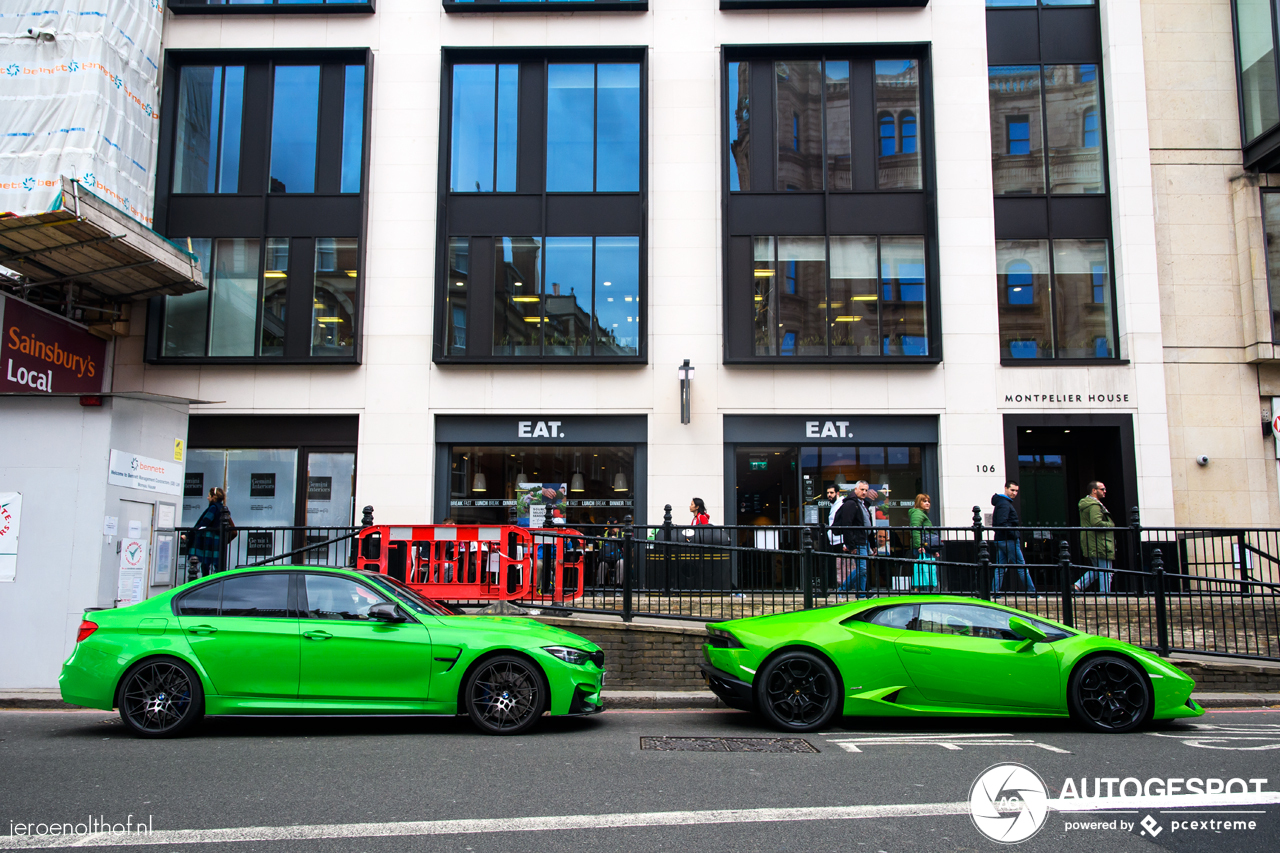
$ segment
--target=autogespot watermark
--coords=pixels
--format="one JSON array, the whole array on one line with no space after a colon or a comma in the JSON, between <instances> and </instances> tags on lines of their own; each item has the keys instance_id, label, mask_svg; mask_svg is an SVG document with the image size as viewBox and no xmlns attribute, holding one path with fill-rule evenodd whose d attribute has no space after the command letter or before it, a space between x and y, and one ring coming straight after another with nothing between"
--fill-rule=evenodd
<instances>
[{"instance_id":1,"label":"autogespot watermark","mask_svg":"<svg viewBox=\"0 0 1280 853\"><path fill-rule=\"evenodd\" d=\"M1123 831L1153 838L1168 829L1172 834L1190 832L1247 832L1256 830L1264 810L1243 808L1280 803L1280 792L1265 790L1268 778L1172 778L1100 777L1063 780L1058 797L1049 797L1049 788L1036 771L1017 763L1001 763L986 769L973 783L968 801L974 826L988 839L1011 845L1032 838L1048 824L1051 811L1063 814L1063 832ZM1134 815L1143 810L1156 811L1160 817L1148 813L1141 819L1095 813L1124 812ZM1232 809L1209 817L1202 809ZM1197 809L1195 816L1178 810Z\"/></svg>"},{"instance_id":2,"label":"autogespot watermark","mask_svg":"<svg viewBox=\"0 0 1280 853\"><path fill-rule=\"evenodd\" d=\"M30 822L26 823L9 821L9 835L17 837L35 837L101 835L150 835L153 830L153 816L148 815L145 821L130 813L124 822L112 822L104 816L89 816L84 821L68 822Z\"/></svg>"}]
</instances>

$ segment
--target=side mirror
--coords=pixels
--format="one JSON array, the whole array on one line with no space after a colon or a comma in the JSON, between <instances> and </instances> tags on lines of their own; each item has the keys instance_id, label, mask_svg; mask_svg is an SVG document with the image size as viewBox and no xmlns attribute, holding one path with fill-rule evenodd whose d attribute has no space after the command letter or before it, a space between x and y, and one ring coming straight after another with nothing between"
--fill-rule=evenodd
<instances>
[{"instance_id":1,"label":"side mirror","mask_svg":"<svg viewBox=\"0 0 1280 853\"><path fill-rule=\"evenodd\" d=\"M1014 616L1009 619L1009 627L1011 631L1023 639L1031 641L1033 643L1046 641L1047 635L1037 627L1022 618Z\"/></svg>"},{"instance_id":2,"label":"side mirror","mask_svg":"<svg viewBox=\"0 0 1280 853\"><path fill-rule=\"evenodd\" d=\"M368 612L369 620L376 621L394 623L405 622L409 620L395 604L385 602L372 605Z\"/></svg>"}]
</instances>

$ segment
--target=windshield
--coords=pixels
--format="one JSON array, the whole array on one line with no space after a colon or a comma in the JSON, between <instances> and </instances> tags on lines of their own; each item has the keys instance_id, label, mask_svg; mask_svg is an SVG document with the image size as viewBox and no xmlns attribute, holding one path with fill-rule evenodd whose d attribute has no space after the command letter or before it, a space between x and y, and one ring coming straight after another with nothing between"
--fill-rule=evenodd
<instances>
[{"instance_id":1,"label":"windshield","mask_svg":"<svg viewBox=\"0 0 1280 853\"><path fill-rule=\"evenodd\" d=\"M396 596L417 613L441 616L463 615L462 613L442 603L422 596L410 587L395 579L384 575L371 573L366 575L369 580L382 587Z\"/></svg>"}]
</instances>

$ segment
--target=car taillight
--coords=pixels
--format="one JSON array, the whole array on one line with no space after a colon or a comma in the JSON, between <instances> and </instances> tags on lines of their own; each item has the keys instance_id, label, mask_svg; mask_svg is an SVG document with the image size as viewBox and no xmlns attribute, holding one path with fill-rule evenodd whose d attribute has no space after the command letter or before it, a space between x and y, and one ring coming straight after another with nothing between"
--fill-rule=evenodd
<instances>
[{"instance_id":1,"label":"car taillight","mask_svg":"<svg viewBox=\"0 0 1280 853\"><path fill-rule=\"evenodd\" d=\"M95 623L84 619L79 627L78 633L76 641L78 643L84 640L97 630L99 626Z\"/></svg>"}]
</instances>

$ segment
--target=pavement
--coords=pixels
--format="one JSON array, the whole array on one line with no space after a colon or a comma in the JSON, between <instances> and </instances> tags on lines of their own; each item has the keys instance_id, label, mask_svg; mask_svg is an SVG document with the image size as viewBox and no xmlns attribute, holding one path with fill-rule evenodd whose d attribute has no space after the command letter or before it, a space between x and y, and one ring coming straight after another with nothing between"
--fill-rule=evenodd
<instances>
[{"instance_id":1,"label":"pavement","mask_svg":"<svg viewBox=\"0 0 1280 853\"><path fill-rule=\"evenodd\" d=\"M1280 836L1280 710L1219 711L1122 736L1084 733L1064 721L989 719L903 720L846 717L838 727L797 738L781 738L752 715L724 709L614 710L587 719L547 718L526 735L505 738L481 736L462 718L228 718L207 720L192 736L169 740L135 739L108 711L0 710L0 851L70 846L143 852L174 845L192 853L401 853L499 853L591 851L598 853L801 851L924 853L1003 849L987 836L1039 830L1017 848L1028 851L1272 853ZM1232 794L1191 800L1161 794L1190 787L1231 789ZM72 837L51 836L49 824L69 824Z\"/></svg>"}]
</instances>

